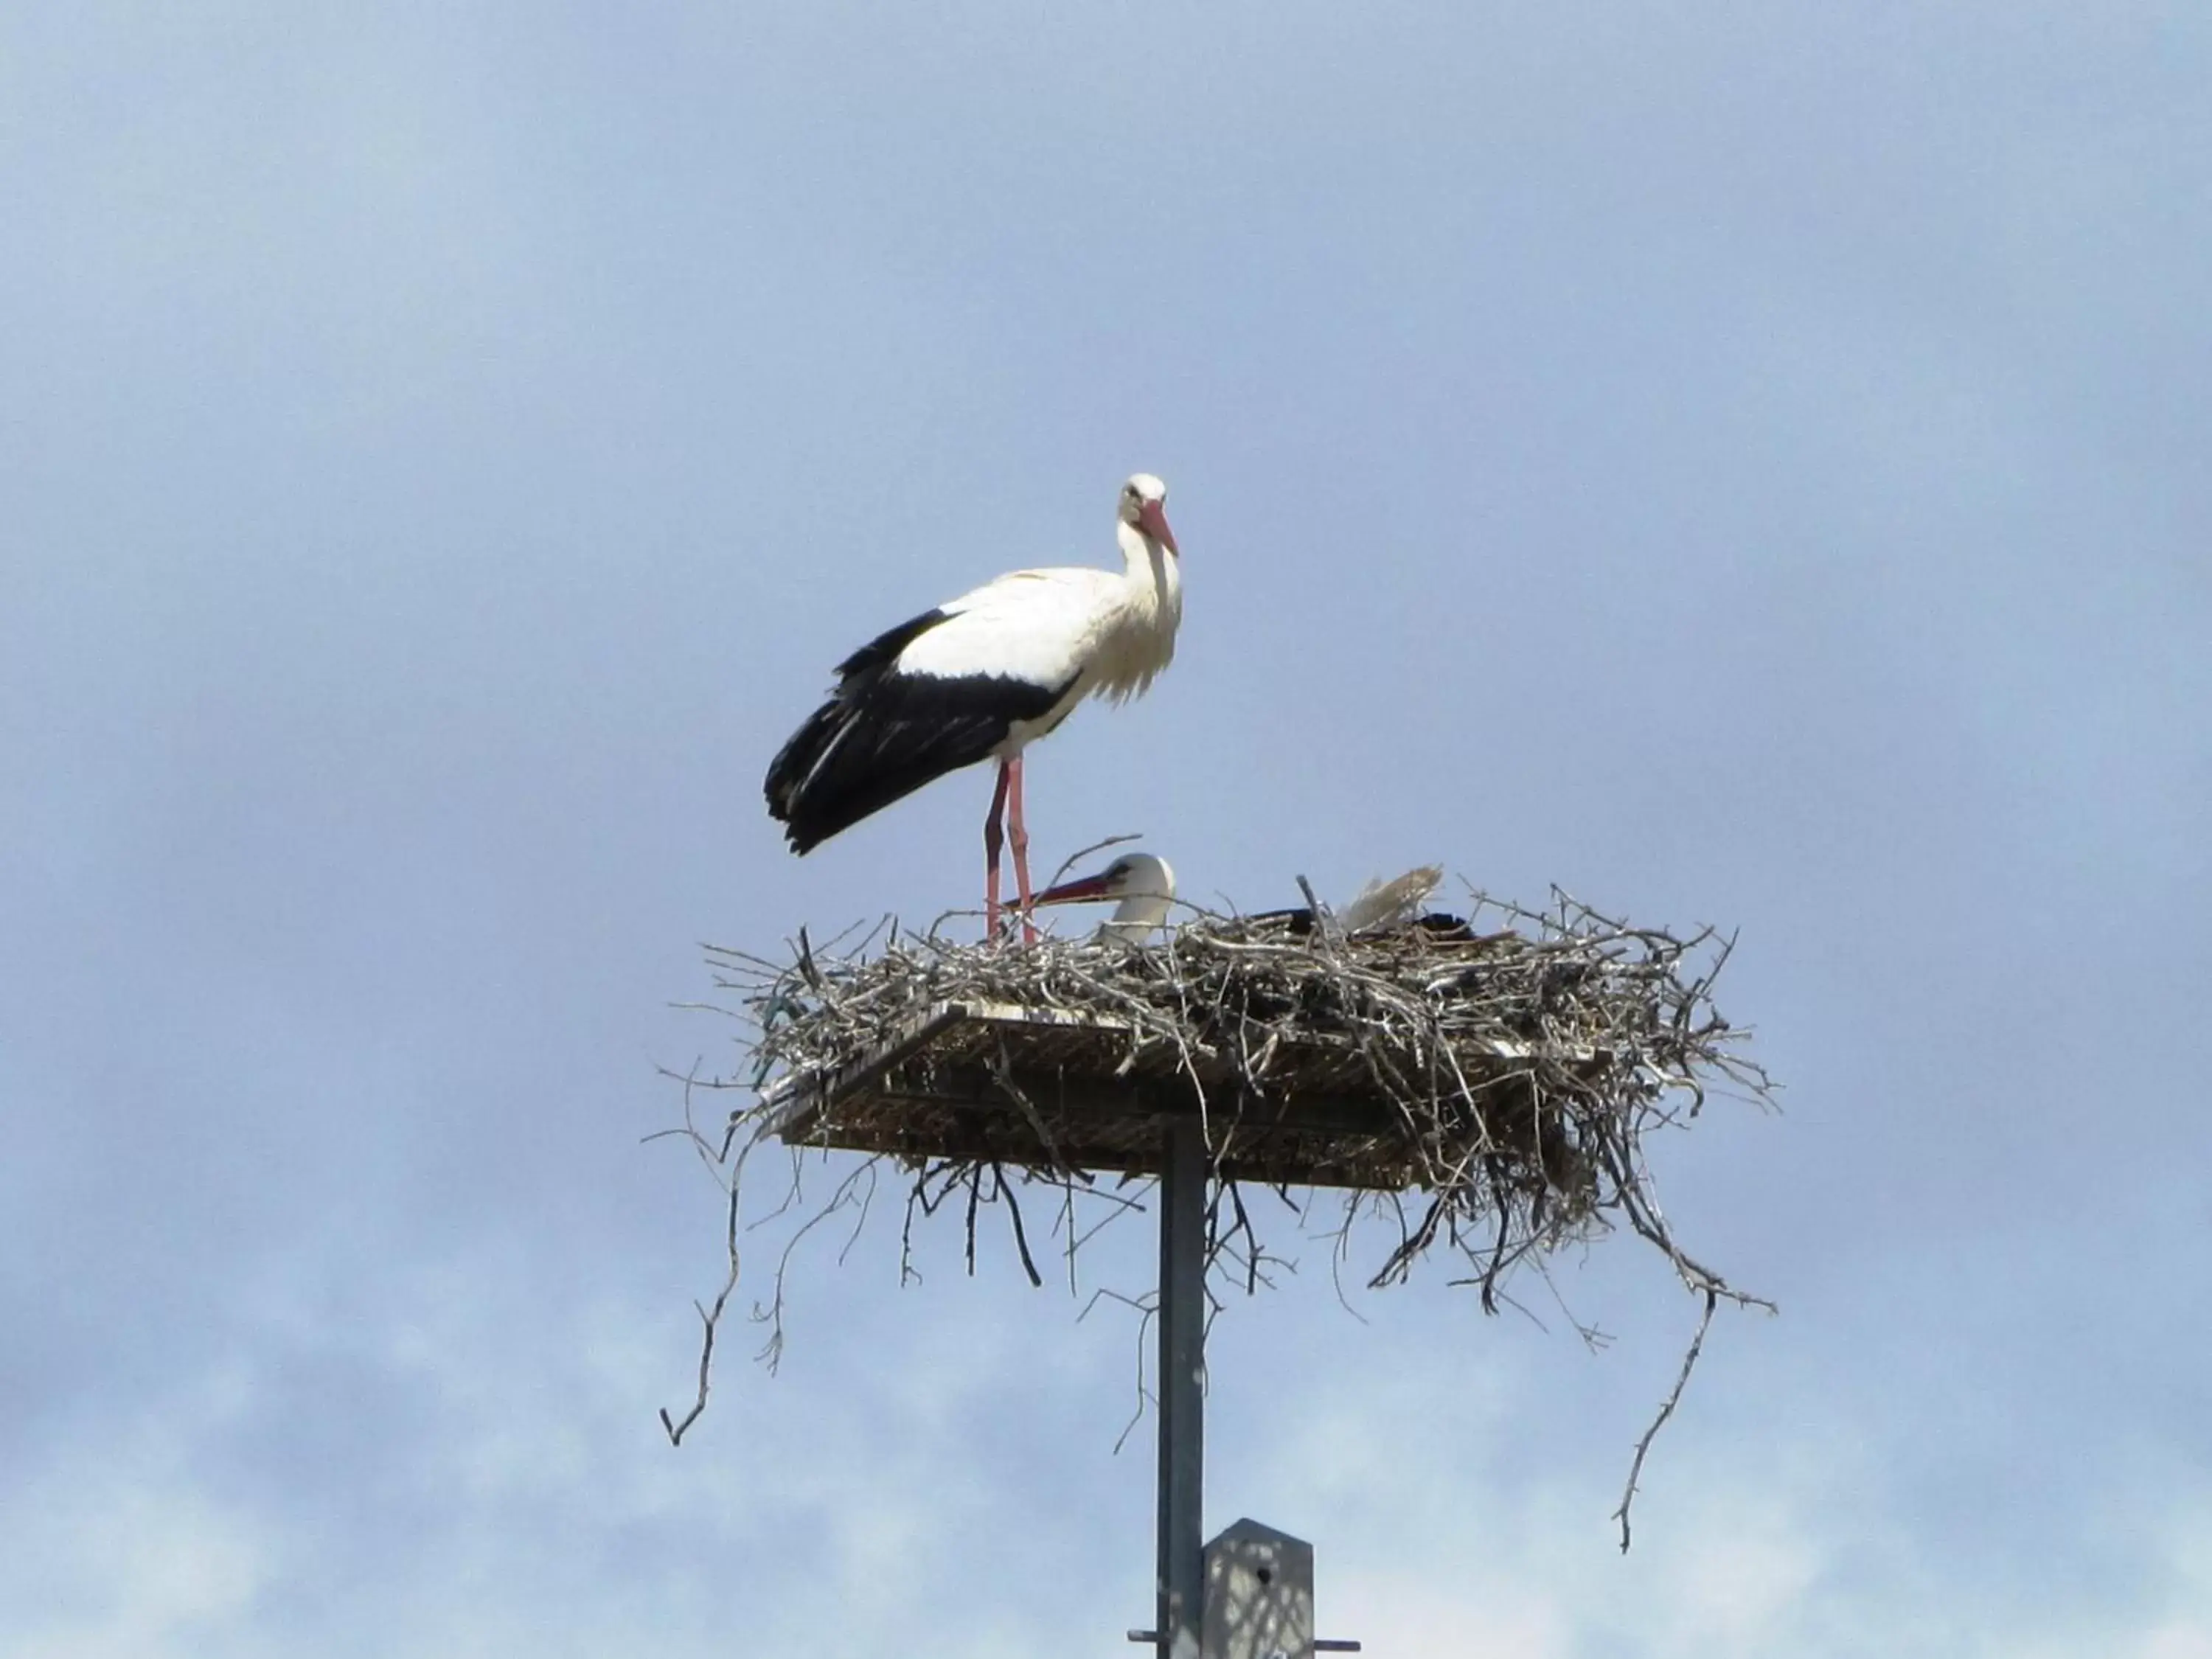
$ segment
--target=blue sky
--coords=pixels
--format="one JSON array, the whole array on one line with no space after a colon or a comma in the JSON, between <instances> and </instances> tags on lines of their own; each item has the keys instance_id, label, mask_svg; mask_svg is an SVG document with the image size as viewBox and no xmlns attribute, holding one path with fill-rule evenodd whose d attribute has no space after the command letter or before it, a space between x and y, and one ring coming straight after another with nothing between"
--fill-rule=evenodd
<instances>
[{"instance_id":1,"label":"blue sky","mask_svg":"<svg viewBox=\"0 0 2212 1659\"><path fill-rule=\"evenodd\" d=\"M1196 896L1272 905L1433 860L1490 889L1741 930L1722 999L1787 1087L1784 1116L1719 1109L1660 1158L1669 1213L1692 1246L1784 1311L1724 1319L1655 1460L1625 1560L1607 1515L1695 1311L1655 1259L1620 1240L1557 1265L1560 1294L1618 1338L1602 1354L1434 1281L1338 1305L1322 1262L1216 1326L1208 1526L1253 1514L1316 1542L1322 1625L1382 1654L2212 1656L2205 1085L2212 418L2212 21L2185 6L1205 7L356 7L18 6L0 24L0 1651L59 1656L1117 1653L1150 1613L1150 1455L1112 1450L1130 1401L1135 1330L989 1255L969 1281L949 1232L902 1291L893 1229L802 1260L780 1375L727 1348L712 1413L677 1451L653 1413L688 1396L695 1296L716 1282L716 1194L666 1142L679 1103L653 1067L729 1061L697 949L974 902L985 777L958 777L797 862L760 809L759 775L845 649L1000 569L1110 557L1113 489L1139 467L1165 477L1188 585L1179 660L1143 703L1076 718L1030 768L1040 856L1140 830ZM1142 1286L1146 1240L1133 1229L1096 1259L1095 1282Z\"/></svg>"}]
</instances>

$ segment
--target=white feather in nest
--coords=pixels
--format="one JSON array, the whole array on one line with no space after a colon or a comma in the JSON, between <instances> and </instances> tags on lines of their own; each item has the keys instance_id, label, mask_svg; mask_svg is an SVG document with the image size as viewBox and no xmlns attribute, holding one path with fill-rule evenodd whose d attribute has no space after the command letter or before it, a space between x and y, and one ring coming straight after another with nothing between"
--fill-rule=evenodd
<instances>
[{"instance_id":1,"label":"white feather in nest","mask_svg":"<svg viewBox=\"0 0 2212 1659\"><path fill-rule=\"evenodd\" d=\"M1371 880L1334 917L1338 926L1346 935L1380 927L1403 926L1411 921L1443 881L1443 866L1433 865L1414 868L1389 881Z\"/></svg>"}]
</instances>

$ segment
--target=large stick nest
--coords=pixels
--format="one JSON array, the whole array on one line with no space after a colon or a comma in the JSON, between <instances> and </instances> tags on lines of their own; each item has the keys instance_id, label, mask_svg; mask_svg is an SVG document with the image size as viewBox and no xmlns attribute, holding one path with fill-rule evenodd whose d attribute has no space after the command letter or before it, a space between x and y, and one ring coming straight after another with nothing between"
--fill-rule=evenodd
<instances>
[{"instance_id":1,"label":"large stick nest","mask_svg":"<svg viewBox=\"0 0 2212 1659\"><path fill-rule=\"evenodd\" d=\"M880 926L866 938L796 947L781 961L715 948L709 961L752 1035L744 1075L707 1081L755 1091L714 1145L692 1133L730 1191L734 1283L738 1177L748 1150L766 1140L860 1148L887 1159L906 1173L908 1249L915 1218L951 1202L966 1214L971 1265L978 1209L1004 1201L1024 1267L1037 1279L1016 1194L1023 1187L1056 1189L1072 1276L1078 1195L1110 1194L1097 1173L1156 1171L1161 1114L1200 1111L1216 1183L1208 1212L1214 1266L1255 1287L1266 1275L1243 1187L1271 1188L1310 1222L1321 1188L1337 1189L1341 1205L1322 1231L1342 1256L1363 1218L1381 1218L1386 1244L1359 1272L1376 1286L1401 1280L1439 1249L1461 1261L1490 1310L1514 1266L1626 1223L1706 1300L1751 1301L1678 1246L1656 1200L1644 1151L1647 1135L1692 1120L1715 1090L1765 1102L1771 1085L1711 995L1732 943L1707 928L1685 935L1611 919L1556 891L1548 908L1534 911L1475 894L1468 914L1344 937L1323 914L1242 917L1195 911L1150 945L1089 938L994 948Z\"/></svg>"},{"instance_id":2,"label":"large stick nest","mask_svg":"<svg viewBox=\"0 0 2212 1659\"><path fill-rule=\"evenodd\" d=\"M1156 1141L1139 1127L1143 1109L1179 1090L1204 1115L1216 1170L1286 1188L1320 1183L1390 1199L1416 1218L1373 1278L1401 1277L1431 1245L1444 1241L1476 1255L1488 1289L1501 1267L1530 1251L1588 1237L1615 1216L1668 1249L1643 1157L1646 1133L1694 1118L1714 1085L1763 1099L1769 1084L1710 996L1729 945L1707 929L1686 937L1613 921L1560 895L1540 914L1477 896L1471 920L1408 925L1346 938L1304 913L1254 919L1198 914L1150 947L1084 938L1000 950L893 932L880 947L834 954L803 947L783 963L716 950L719 982L742 994L758 1031L752 1070L764 1103L736 1116L757 1133L792 1124L787 1104L948 1008L1049 1011L1066 1024L1031 1026L1009 1056L1004 1024L954 1033L906 1061L910 1088L857 1092L810 1121L816 1139L896 1148L917 1165L966 1161L1060 1180L1097 1167L1145 1170ZM962 1139L933 1096L979 1071L993 1075L1022 1111L998 1136L973 1128L951 1159L928 1153ZM1130 1125L1084 1126L1036 1085L1040 1075L1109 1080L1138 1108Z\"/></svg>"}]
</instances>

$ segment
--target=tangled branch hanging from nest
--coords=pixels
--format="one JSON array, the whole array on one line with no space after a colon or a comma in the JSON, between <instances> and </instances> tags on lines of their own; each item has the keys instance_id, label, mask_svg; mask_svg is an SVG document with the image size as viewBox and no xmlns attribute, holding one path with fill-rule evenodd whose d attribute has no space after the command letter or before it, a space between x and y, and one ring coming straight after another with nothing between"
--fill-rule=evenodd
<instances>
[{"instance_id":1,"label":"tangled branch hanging from nest","mask_svg":"<svg viewBox=\"0 0 2212 1659\"><path fill-rule=\"evenodd\" d=\"M1678 1245L1654 1196L1644 1138L1695 1117L1713 1089L1765 1103L1771 1085L1711 999L1731 945L1708 928L1686 937L1614 921L1558 892L1537 912L1472 893L1471 914L1345 938L1314 911L1248 918L1197 912L1152 947L1084 939L995 950L890 929L828 952L800 944L785 962L714 948L709 961L750 1034L749 1076L685 1082L754 1091L714 1142L685 1128L729 1194L730 1276L706 1321L698 1400L673 1438L703 1409L714 1327L736 1279L739 1182L747 1153L766 1140L865 1151L905 1170L908 1248L916 1218L951 1205L964 1215L971 1270L979 1212L1004 1202L1024 1268L1041 1283L1016 1193L1033 1186L1054 1194L1060 1247L1069 1261L1089 1233L1078 1200L1134 1207L1096 1177L1156 1171L1162 1115L1199 1111L1216 1181L1209 1206L1210 1266L1254 1290L1267 1259L1241 1188L1265 1185L1311 1223L1327 1191L1338 1195L1323 1234L1344 1260L1362 1220L1382 1220L1387 1245L1364 1270L1371 1287L1404 1281L1439 1250L1467 1263L1487 1311L1514 1267L1624 1224L1659 1251L1706 1306L1680 1379L1638 1450L1620 1514L1623 1534L1650 1437L1673 1411L1717 1302L1770 1305L1735 1289ZM876 1186L876 1160L846 1178L807 1225L867 1200ZM769 1308L770 1358L780 1342L781 1275Z\"/></svg>"}]
</instances>

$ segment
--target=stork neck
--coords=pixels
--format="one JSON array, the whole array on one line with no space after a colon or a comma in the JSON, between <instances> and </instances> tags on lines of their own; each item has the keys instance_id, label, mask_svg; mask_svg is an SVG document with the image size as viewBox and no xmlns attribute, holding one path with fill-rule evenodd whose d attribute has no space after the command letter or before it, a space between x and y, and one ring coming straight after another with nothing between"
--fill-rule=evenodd
<instances>
[{"instance_id":1,"label":"stork neck","mask_svg":"<svg viewBox=\"0 0 2212 1659\"><path fill-rule=\"evenodd\" d=\"M1117 526L1117 538L1126 561L1125 580L1146 612L1160 618L1179 618L1181 583L1178 558L1162 544L1137 527L1123 522Z\"/></svg>"},{"instance_id":2,"label":"stork neck","mask_svg":"<svg viewBox=\"0 0 2212 1659\"><path fill-rule=\"evenodd\" d=\"M1160 543L1136 526L1122 521L1117 525L1117 540L1125 558L1127 575L1133 580L1157 586L1164 580L1164 573L1174 556Z\"/></svg>"}]
</instances>

